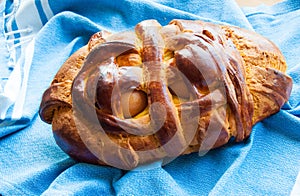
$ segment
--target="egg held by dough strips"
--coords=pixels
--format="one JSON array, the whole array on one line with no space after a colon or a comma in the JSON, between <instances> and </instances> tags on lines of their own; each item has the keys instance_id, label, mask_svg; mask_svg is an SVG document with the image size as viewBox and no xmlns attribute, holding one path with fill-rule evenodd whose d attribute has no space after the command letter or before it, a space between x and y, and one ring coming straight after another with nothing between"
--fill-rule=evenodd
<instances>
[{"instance_id":1,"label":"egg held by dough strips","mask_svg":"<svg viewBox=\"0 0 300 196\"><path fill-rule=\"evenodd\" d=\"M213 24L197 20L174 20L162 27L156 20L146 20L137 24L134 30L113 34L104 31L94 34L87 45L75 52L62 66L55 76L49 88L44 92L39 112L41 119L52 125L53 135L60 148L76 160L93 164L108 165L123 169L131 169L160 160L170 161L178 156L194 152L204 153L211 149L225 145L231 138L236 142L241 142L248 138L254 124L277 112L288 99L292 88L292 79L285 74L287 65L281 52L271 41L254 32L236 27Z\"/></svg>"}]
</instances>

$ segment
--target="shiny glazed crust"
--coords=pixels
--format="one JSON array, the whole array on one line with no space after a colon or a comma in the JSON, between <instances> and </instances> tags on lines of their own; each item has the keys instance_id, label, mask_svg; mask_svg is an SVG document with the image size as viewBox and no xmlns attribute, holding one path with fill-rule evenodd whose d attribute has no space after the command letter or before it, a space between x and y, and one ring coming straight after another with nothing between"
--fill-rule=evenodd
<instances>
[{"instance_id":1,"label":"shiny glazed crust","mask_svg":"<svg viewBox=\"0 0 300 196\"><path fill-rule=\"evenodd\" d=\"M161 26L156 20L147 20L137 24L134 31L115 34L100 32L92 36L88 44L77 51L64 63L54 78L49 88L44 92L39 113L42 120L52 125L53 133L57 143L64 151L76 160L96 164L109 165L123 169L131 169L141 165L168 157L170 158L193 152L203 151L222 146L232 138L238 143L244 140L250 135L253 124L279 111L283 104L288 100L292 86L292 79L285 74L286 68L285 60L279 49L269 40L253 32L236 27L218 25L201 21L183 20L174 20L165 26ZM146 106L133 117L128 117L121 105L122 92L132 88L146 95ZM152 106L159 102L158 107Z\"/></svg>"}]
</instances>

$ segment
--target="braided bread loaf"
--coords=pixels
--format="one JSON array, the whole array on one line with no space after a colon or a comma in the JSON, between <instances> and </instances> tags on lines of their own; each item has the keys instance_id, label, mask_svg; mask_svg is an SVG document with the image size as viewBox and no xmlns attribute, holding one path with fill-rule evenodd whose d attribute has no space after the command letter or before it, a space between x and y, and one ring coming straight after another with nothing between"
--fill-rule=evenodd
<instances>
[{"instance_id":1,"label":"braided bread loaf","mask_svg":"<svg viewBox=\"0 0 300 196\"><path fill-rule=\"evenodd\" d=\"M292 86L292 79L285 74L286 62L278 48L269 40L253 32L236 27L219 25L201 21L183 20L174 20L162 27L156 20L146 20L136 25L135 30L121 33L113 34L104 31L94 34L87 45L78 50L64 63L43 95L39 113L42 120L52 125L54 137L60 148L76 160L96 164L109 165L123 169L131 169L144 164L163 159L171 159L183 154L194 152L203 152L224 145L230 140L241 142L249 136L253 125L259 121L279 111L283 104L288 100Z\"/></svg>"}]
</instances>

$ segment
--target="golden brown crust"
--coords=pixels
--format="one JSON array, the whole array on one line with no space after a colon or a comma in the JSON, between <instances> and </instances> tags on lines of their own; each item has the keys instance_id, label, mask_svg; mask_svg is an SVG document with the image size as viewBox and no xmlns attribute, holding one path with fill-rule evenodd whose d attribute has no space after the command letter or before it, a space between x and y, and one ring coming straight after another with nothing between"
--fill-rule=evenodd
<instances>
[{"instance_id":1,"label":"golden brown crust","mask_svg":"<svg viewBox=\"0 0 300 196\"><path fill-rule=\"evenodd\" d=\"M222 26L226 33L226 35L234 44L239 52L245 63L246 74L245 75L247 84L254 100L253 102L254 106L253 123L254 124L275 113L278 112L283 104L289 97L292 85L292 79L285 74L287 66L284 56L275 44L257 33L236 27L232 27Z\"/></svg>"},{"instance_id":2,"label":"golden brown crust","mask_svg":"<svg viewBox=\"0 0 300 196\"><path fill-rule=\"evenodd\" d=\"M234 27L222 26L226 34L226 37L232 41L236 47L243 59L245 63L246 71L246 78L248 79L251 71L253 67L257 66L265 68L273 68L284 73L285 73L287 66L284 57L278 47L274 43L260 35L256 33L242 28Z\"/></svg>"},{"instance_id":3,"label":"golden brown crust","mask_svg":"<svg viewBox=\"0 0 300 196\"><path fill-rule=\"evenodd\" d=\"M112 35L106 32L95 34L87 45L76 52L64 63L56 75L50 87L44 93L40 109L40 116L45 122L52 123L54 136L59 146L72 157L78 160L95 164L107 164L124 169L130 169L143 164L167 157L175 157L179 155L199 151L206 151L226 144L230 138L234 137L237 142L242 141L250 135L253 124L279 111L290 95L293 80L285 74L286 66L285 60L279 49L269 40L253 32L235 27L217 25L200 21L178 20L171 21L169 25L162 27L156 20L148 20L140 23L136 26L135 31ZM121 95L133 87L146 94L150 108L143 103L143 111L132 119L122 111ZM151 107L159 102L158 107ZM118 82L118 89L114 88Z\"/></svg>"},{"instance_id":4,"label":"golden brown crust","mask_svg":"<svg viewBox=\"0 0 300 196\"><path fill-rule=\"evenodd\" d=\"M79 70L83 64L84 60L88 53L87 47L85 46L80 49L73 54L61 67L55 76L49 88L45 92L42 99L39 112L41 119L48 123L51 123L54 115L54 111L55 111L60 107L72 107L71 90L72 83Z\"/></svg>"}]
</instances>

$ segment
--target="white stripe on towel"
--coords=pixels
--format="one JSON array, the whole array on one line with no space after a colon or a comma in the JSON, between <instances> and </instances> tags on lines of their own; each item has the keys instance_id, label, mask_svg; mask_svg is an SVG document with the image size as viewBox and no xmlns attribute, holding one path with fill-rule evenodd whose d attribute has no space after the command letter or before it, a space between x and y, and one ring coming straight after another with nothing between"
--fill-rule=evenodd
<instances>
[{"instance_id":1,"label":"white stripe on towel","mask_svg":"<svg viewBox=\"0 0 300 196\"><path fill-rule=\"evenodd\" d=\"M295 184L290 195L293 196L299 196L300 194L300 171L299 171Z\"/></svg>"},{"instance_id":2,"label":"white stripe on towel","mask_svg":"<svg viewBox=\"0 0 300 196\"><path fill-rule=\"evenodd\" d=\"M18 99L16 100L12 115L12 119L17 119L21 118L24 104L26 95L28 79L29 77L29 72L31 67L34 50L35 39L33 39L28 45L24 53L24 57L23 74L23 79L20 92L18 96ZM23 63L20 61L18 61L18 63ZM19 59L22 60L22 59L23 58Z\"/></svg>"},{"instance_id":3,"label":"white stripe on towel","mask_svg":"<svg viewBox=\"0 0 300 196\"><path fill-rule=\"evenodd\" d=\"M46 16L48 20L54 15L50 7L48 0L41 0L42 7Z\"/></svg>"},{"instance_id":4,"label":"white stripe on towel","mask_svg":"<svg viewBox=\"0 0 300 196\"><path fill-rule=\"evenodd\" d=\"M6 42L8 50L10 53L10 61L12 64L10 67L14 68L9 78L4 87L4 93L0 96L2 96L1 100L6 100L5 106L0 111L0 119L10 118L16 120L22 117L25 98L27 89L27 85L34 49L34 36L40 29L43 25L41 20L34 0L19 1L15 0L14 3L14 13L7 18L9 18L6 24L7 31L6 34ZM43 0L42 4L46 17L52 17L53 13L49 6L48 0ZM13 106L11 116L7 114L7 111L10 106ZM18 29L12 29L13 24L13 20L15 20L15 23ZM21 36L15 37L16 32ZM15 39L18 42L14 43Z\"/></svg>"}]
</instances>

